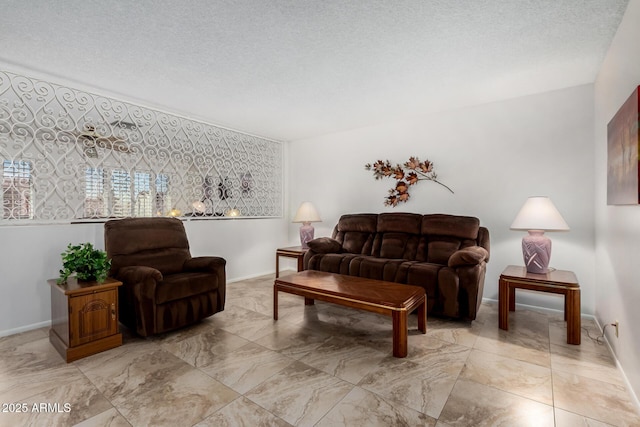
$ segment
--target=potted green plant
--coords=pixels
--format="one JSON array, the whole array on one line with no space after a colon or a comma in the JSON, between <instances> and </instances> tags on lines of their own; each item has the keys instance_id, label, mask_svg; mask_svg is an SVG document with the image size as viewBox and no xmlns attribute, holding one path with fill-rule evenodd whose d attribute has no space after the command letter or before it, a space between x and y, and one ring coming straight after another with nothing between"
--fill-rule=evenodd
<instances>
[{"instance_id":1,"label":"potted green plant","mask_svg":"<svg viewBox=\"0 0 640 427\"><path fill-rule=\"evenodd\" d=\"M105 280L111 265L111 261L107 257L106 251L95 249L91 243L85 243L80 245L68 245L66 251L62 253L63 268L60 271L60 277L58 280L58 284L66 282L67 278L74 273L79 281L94 281L101 282Z\"/></svg>"}]
</instances>

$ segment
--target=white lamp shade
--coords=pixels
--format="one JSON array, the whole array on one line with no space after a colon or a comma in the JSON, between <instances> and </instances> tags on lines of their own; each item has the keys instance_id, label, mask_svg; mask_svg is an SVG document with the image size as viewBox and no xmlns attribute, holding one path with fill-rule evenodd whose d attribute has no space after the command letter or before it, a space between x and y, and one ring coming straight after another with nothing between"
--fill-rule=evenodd
<instances>
[{"instance_id":1,"label":"white lamp shade","mask_svg":"<svg viewBox=\"0 0 640 427\"><path fill-rule=\"evenodd\" d=\"M518 213L510 228L514 230L532 230L555 231L566 231L570 229L568 225L563 218L552 202L548 197L540 196L529 197Z\"/></svg>"},{"instance_id":2,"label":"white lamp shade","mask_svg":"<svg viewBox=\"0 0 640 427\"><path fill-rule=\"evenodd\" d=\"M296 213L292 222L296 223L315 222L321 222L320 216L319 216L317 211L311 202L303 202L298 209Z\"/></svg>"}]
</instances>

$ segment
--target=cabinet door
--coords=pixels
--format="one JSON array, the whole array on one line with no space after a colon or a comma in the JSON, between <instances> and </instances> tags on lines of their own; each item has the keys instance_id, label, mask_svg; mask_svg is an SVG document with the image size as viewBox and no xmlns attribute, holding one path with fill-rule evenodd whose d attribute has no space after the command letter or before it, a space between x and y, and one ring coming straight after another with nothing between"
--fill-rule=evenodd
<instances>
[{"instance_id":1,"label":"cabinet door","mask_svg":"<svg viewBox=\"0 0 640 427\"><path fill-rule=\"evenodd\" d=\"M111 289L103 291L79 296L71 297L69 302L70 338L70 347L76 346L109 336L117 333L117 289Z\"/></svg>"}]
</instances>

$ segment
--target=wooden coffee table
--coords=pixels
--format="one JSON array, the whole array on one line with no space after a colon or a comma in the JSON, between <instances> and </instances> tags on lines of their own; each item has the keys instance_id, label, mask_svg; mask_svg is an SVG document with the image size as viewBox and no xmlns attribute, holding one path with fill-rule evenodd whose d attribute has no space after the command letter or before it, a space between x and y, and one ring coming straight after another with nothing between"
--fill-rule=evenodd
<instances>
[{"instance_id":1,"label":"wooden coffee table","mask_svg":"<svg viewBox=\"0 0 640 427\"><path fill-rule=\"evenodd\" d=\"M279 278L274 281L274 320L278 320L278 292L283 292L303 296L305 300L305 305L312 305L315 299L381 314L391 316L393 328L393 356L401 358L407 356L408 327L408 314L418 308L418 328L422 333L426 333L426 291L421 287L317 271L308 270Z\"/></svg>"}]
</instances>

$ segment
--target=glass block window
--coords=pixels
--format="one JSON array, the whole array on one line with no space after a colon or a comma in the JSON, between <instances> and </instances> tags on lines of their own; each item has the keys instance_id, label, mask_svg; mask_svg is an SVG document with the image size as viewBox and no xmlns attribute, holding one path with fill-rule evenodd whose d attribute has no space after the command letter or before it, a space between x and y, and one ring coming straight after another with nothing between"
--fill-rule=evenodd
<instances>
[{"instance_id":1,"label":"glass block window","mask_svg":"<svg viewBox=\"0 0 640 427\"><path fill-rule=\"evenodd\" d=\"M126 171L120 170L113 170L111 176L112 216L119 217L126 217L131 216L132 199L131 194L131 177Z\"/></svg>"},{"instance_id":2,"label":"glass block window","mask_svg":"<svg viewBox=\"0 0 640 427\"><path fill-rule=\"evenodd\" d=\"M84 217L87 218L105 217L107 212L107 199L105 192L105 181L103 168L87 168L85 174L85 189L84 212Z\"/></svg>"},{"instance_id":3,"label":"glass block window","mask_svg":"<svg viewBox=\"0 0 640 427\"><path fill-rule=\"evenodd\" d=\"M144 172L134 172L134 187L133 191L134 209L133 216L138 217L148 217L152 216L153 208L151 186L151 177L150 173Z\"/></svg>"},{"instance_id":4,"label":"glass block window","mask_svg":"<svg viewBox=\"0 0 640 427\"><path fill-rule=\"evenodd\" d=\"M169 175L160 174L156 176L155 185L155 216L162 216L169 212L171 208L171 201L169 193Z\"/></svg>"},{"instance_id":5,"label":"glass block window","mask_svg":"<svg viewBox=\"0 0 640 427\"><path fill-rule=\"evenodd\" d=\"M3 219L28 219L32 218L32 168L30 163L26 161L17 161L3 160L3 167L2 199L3 203Z\"/></svg>"}]
</instances>

